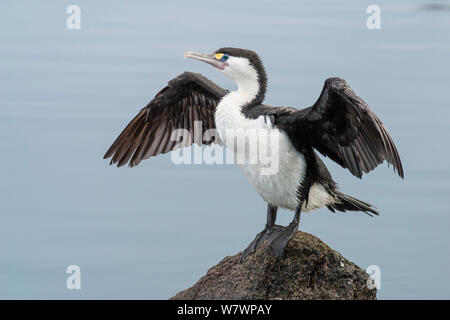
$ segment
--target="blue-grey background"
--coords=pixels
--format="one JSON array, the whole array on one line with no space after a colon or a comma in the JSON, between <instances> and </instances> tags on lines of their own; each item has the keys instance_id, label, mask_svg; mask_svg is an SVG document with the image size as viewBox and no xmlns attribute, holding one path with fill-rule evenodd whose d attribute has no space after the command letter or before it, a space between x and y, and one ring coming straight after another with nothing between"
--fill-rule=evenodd
<instances>
[{"instance_id":1,"label":"blue-grey background","mask_svg":"<svg viewBox=\"0 0 450 320\"><path fill-rule=\"evenodd\" d=\"M122 129L168 80L185 70L198 71L230 90L235 86L210 66L182 58L185 51L211 52L222 46L244 47L257 51L264 61L269 77L269 87L266 102L274 105L309 106L316 100L327 76L344 77L359 95L363 97L386 124L398 146L405 169L405 180L401 180L384 164L360 181L343 169L327 161L331 172L344 191L376 205L384 214L373 219L361 213L333 214L325 209L303 215L300 228L319 237L346 257L363 267L378 265L381 269L381 287L378 298L450 298L449 266L450 262L450 166L449 162L450 88L450 3L446 1L237 1L21 1L3 0L0 8L0 298L168 298L191 285L218 261L245 248L265 223L265 205L234 165L173 165L169 155L148 159L134 169L112 167L101 157ZM82 290L66 290L66 267L72 264L80 265L82 273ZM366 29L366 9L371 3L381 6L382 30ZM72 3L81 7L81 30L68 30L66 9ZM282 222L287 223L293 215L287 211L281 211Z\"/></svg>"}]
</instances>

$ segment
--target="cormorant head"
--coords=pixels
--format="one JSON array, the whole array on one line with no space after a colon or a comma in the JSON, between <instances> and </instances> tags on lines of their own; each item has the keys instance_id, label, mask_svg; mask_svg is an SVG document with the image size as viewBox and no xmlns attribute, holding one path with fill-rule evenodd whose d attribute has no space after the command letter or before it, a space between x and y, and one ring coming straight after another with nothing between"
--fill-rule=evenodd
<instances>
[{"instance_id":1,"label":"cormorant head","mask_svg":"<svg viewBox=\"0 0 450 320\"><path fill-rule=\"evenodd\" d=\"M247 87L248 85L257 83L259 88L260 94L264 95L267 80L265 71L262 63L259 57L254 51L244 49L227 47L225 48L221 48L210 54L202 54L189 51L183 55L187 58L192 58L203 61L215 67L223 72L228 77L235 81L239 87Z\"/></svg>"}]
</instances>

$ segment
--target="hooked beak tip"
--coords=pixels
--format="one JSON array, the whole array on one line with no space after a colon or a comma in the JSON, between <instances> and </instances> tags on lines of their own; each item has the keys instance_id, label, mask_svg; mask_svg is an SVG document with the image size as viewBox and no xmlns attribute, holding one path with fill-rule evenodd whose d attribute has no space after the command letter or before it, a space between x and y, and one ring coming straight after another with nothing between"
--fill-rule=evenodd
<instances>
[{"instance_id":1,"label":"hooked beak tip","mask_svg":"<svg viewBox=\"0 0 450 320\"><path fill-rule=\"evenodd\" d=\"M184 53L184 58L190 58L192 54L192 51L188 51Z\"/></svg>"}]
</instances>

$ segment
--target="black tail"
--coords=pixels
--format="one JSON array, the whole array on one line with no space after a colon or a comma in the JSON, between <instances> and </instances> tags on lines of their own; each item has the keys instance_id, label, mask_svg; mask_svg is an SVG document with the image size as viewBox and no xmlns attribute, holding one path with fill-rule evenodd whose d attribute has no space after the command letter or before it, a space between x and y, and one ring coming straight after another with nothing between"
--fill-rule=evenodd
<instances>
[{"instance_id":1,"label":"black tail","mask_svg":"<svg viewBox=\"0 0 450 320\"><path fill-rule=\"evenodd\" d=\"M337 202L327 206L330 211L335 212L335 210L344 212L347 211L362 211L372 217L372 214L379 215L379 212L376 211L371 204L357 199L348 195L342 193L338 191L336 191L335 195L337 199Z\"/></svg>"}]
</instances>

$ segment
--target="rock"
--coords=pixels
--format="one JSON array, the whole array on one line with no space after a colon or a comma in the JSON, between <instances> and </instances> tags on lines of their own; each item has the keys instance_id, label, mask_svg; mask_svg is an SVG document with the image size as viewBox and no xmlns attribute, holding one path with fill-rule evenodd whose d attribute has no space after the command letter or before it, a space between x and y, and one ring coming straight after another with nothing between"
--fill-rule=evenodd
<instances>
[{"instance_id":1,"label":"rock","mask_svg":"<svg viewBox=\"0 0 450 320\"><path fill-rule=\"evenodd\" d=\"M376 289L370 289L372 283L367 273L356 265L346 259L315 236L298 230L287 247L282 257L278 260L267 247L260 248L243 262L239 262L240 254L226 257L220 262L209 270L194 286L178 293L172 299L200 300L205 299L368 299L372 300L376 299Z\"/></svg>"}]
</instances>

